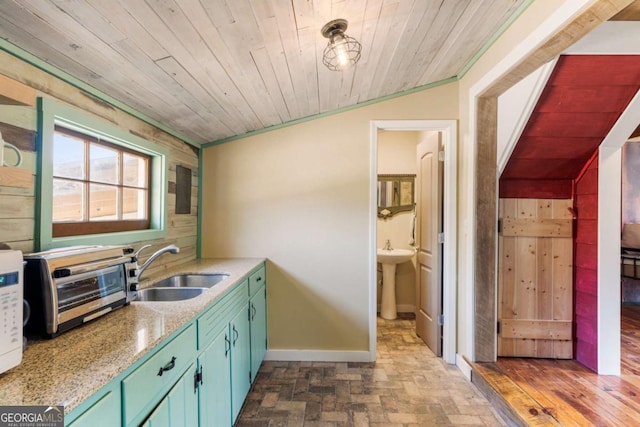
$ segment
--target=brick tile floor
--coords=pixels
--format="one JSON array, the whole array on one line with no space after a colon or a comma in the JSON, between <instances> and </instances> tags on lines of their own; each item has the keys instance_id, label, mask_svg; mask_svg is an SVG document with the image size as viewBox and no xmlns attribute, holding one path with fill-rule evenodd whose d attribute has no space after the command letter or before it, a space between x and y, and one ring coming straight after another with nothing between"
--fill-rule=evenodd
<instances>
[{"instance_id":1,"label":"brick tile floor","mask_svg":"<svg viewBox=\"0 0 640 427\"><path fill-rule=\"evenodd\" d=\"M499 426L505 425L489 403L455 366L448 365L434 355L415 334L413 315L405 315L391 321L378 318L378 338L377 361L373 363L283 362L268 361L264 362L235 427L303 426L307 427L378 426L390 427L401 426Z\"/></svg>"}]
</instances>

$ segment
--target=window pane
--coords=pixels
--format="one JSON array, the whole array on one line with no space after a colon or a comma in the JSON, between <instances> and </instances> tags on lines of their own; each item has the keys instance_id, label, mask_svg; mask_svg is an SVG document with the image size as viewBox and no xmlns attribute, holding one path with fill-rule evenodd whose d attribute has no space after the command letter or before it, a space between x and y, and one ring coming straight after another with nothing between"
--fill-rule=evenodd
<instances>
[{"instance_id":1,"label":"window pane","mask_svg":"<svg viewBox=\"0 0 640 427\"><path fill-rule=\"evenodd\" d=\"M52 214L54 222L73 221L75 222L84 220L84 198L83 183L53 178L53 205Z\"/></svg>"},{"instance_id":2,"label":"window pane","mask_svg":"<svg viewBox=\"0 0 640 427\"><path fill-rule=\"evenodd\" d=\"M84 150L85 144L83 140L58 132L54 132L53 157L53 176L78 179L84 179L85 175Z\"/></svg>"},{"instance_id":3,"label":"window pane","mask_svg":"<svg viewBox=\"0 0 640 427\"><path fill-rule=\"evenodd\" d=\"M148 219L147 206L148 192L145 190L141 190L125 188L123 191L123 219L127 220L142 219Z\"/></svg>"},{"instance_id":4,"label":"window pane","mask_svg":"<svg viewBox=\"0 0 640 427\"><path fill-rule=\"evenodd\" d=\"M113 184L119 184L119 172L118 151L107 147L92 143L90 146L90 180L93 182L99 182Z\"/></svg>"},{"instance_id":5,"label":"window pane","mask_svg":"<svg viewBox=\"0 0 640 427\"><path fill-rule=\"evenodd\" d=\"M142 157L133 155L128 153L123 153L123 185L141 188L147 188L148 186L147 182L148 178L148 164L147 159Z\"/></svg>"},{"instance_id":6,"label":"window pane","mask_svg":"<svg viewBox=\"0 0 640 427\"><path fill-rule=\"evenodd\" d=\"M90 221L118 220L118 187L106 185L94 184L90 184L89 211Z\"/></svg>"}]
</instances>

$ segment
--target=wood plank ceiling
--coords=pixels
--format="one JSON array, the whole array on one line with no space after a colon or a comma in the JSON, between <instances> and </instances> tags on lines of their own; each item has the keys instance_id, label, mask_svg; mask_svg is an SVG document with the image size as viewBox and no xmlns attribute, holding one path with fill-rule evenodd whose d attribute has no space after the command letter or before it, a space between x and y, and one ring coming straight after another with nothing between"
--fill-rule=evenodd
<instances>
[{"instance_id":1,"label":"wood plank ceiling","mask_svg":"<svg viewBox=\"0 0 640 427\"><path fill-rule=\"evenodd\" d=\"M500 198L572 198L573 183L634 96L640 88L640 55L563 55L559 59L500 178Z\"/></svg>"},{"instance_id":2,"label":"wood plank ceiling","mask_svg":"<svg viewBox=\"0 0 640 427\"><path fill-rule=\"evenodd\" d=\"M206 143L357 104L456 76L491 37L526 0L138 0L1 0L0 5L0 37L191 139L194 143ZM322 65L322 51L328 42L319 32L325 23L337 17L349 20L347 34L362 42L362 60L347 72L331 72Z\"/></svg>"}]
</instances>

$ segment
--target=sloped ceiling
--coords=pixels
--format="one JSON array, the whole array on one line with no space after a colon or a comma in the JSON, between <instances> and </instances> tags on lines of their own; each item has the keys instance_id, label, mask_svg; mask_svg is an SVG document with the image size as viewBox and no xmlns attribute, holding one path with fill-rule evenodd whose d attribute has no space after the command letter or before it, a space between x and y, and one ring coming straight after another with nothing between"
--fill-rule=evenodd
<instances>
[{"instance_id":1,"label":"sloped ceiling","mask_svg":"<svg viewBox=\"0 0 640 427\"><path fill-rule=\"evenodd\" d=\"M500 198L571 198L573 183L634 96L640 87L640 55L565 55L560 57L500 178Z\"/></svg>"},{"instance_id":2,"label":"sloped ceiling","mask_svg":"<svg viewBox=\"0 0 640 427\"><path fill-rule=\"evenodd\" d=\"M501 27L532 0L139 0L0 0L0 38L52 65L146 116L196 145L236 136L351 106L456 77ZM327 42L320 31L324 24L335 17L349 20L347 34L362 42L362 59L346 72L329 71L322 63L322 54Z\"/></svg>"}]
</instances>

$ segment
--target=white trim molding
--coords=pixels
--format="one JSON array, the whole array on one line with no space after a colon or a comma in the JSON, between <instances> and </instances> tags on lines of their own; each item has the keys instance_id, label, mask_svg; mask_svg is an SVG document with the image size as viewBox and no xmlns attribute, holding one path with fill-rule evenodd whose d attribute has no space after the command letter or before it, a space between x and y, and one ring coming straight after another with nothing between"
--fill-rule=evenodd
<instances>
[{"instance_id":1,"label":"white trim molding","mask_svg":"<svg viewBox=\"0 0 640 427\"><path fill-rule=\"evenodd\" d=\"M456 355L456 364L458 367L469 381L471 381L472 372L472 368L471 366L464 357L464 356L459 353L457 354Z\"/></svg>"},{"instance_id":2,"label":"white trim molding","mask_svg":"<svg viewBox=\"0 0 640 427\"><path fill-rule=\"evenodd\" d=\"M379 120L371 122L370 135L370 209L369 258L370 262L369 285L369 326L370 346L369 350L370 360L375 362L377 338L376 334L377 302L376 294L377 288L376 278L377 274L376 246L377 220L377 169L378 165L377 146L377 136L379 130L392 131L434 131L441 132L445 155L444 163L443 230L445 237L443 248L443 269L442 273L443 293L443 312L444 318L442 356L444 361L451 364L456 364L457 313L457 193L457 120Z\"/></svg>"},{"instance_id":3,"label":"white trim molding","mask_svg":"<svg viewBox=\"0 0 640 427\"><path fill-rule=\"evenodd\" d=\"M597 309L598 321L597 325L598 333L598 375L620 375L620 359L621 355L620 342L620 257L621 207L621 149L640 121L640 92L638 92L621 115L601 144L599 151L598 196L598 278Z\"/></svg>"},{"instance_id":4,"label":"white trim molding","mask_svg":"<svg viewBox=\"0 0 640 427\"><path fill-rule=\"evenodd\" d=\"M270 361L301 361L324 362L370 362L370 357L369 352L365 351L344 351L322 350L284 350L270 349L266 351L265 360Z\"/></svg>"},{"instance_id":5,"label":"white trim molding","mask_svg":"<svg viewBox=\"0 0 640 427\"><path fill-rule=\"evenodd\" d=\"M415 305L407 304L397 304L396 307L396 311L399 313L415 313ZM380 312L381 304L377 304L377 312Z\"/></svg>"}]
</instances>

